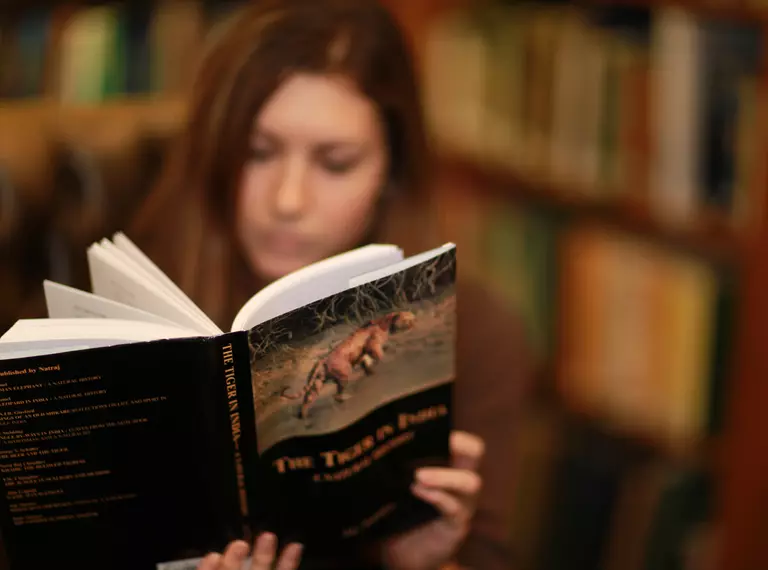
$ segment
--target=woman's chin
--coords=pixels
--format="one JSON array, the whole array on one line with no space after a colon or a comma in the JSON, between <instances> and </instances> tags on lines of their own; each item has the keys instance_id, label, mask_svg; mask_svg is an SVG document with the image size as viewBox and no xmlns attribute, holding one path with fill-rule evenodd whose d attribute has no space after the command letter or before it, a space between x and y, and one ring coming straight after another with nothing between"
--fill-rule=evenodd
<instances>
[{"instance_id":1,"label":"woman's chin","mask_svg":"<svg viewBox=\"0 0 768 570\"><path fill-rule=\"evenodd\" d=\"M311 261L292 256L276 255L261 255L254 258L252 264L256 273L264 279L268 281L273 281L302 268L311 263Z\"/></svg>"}]
</instances>

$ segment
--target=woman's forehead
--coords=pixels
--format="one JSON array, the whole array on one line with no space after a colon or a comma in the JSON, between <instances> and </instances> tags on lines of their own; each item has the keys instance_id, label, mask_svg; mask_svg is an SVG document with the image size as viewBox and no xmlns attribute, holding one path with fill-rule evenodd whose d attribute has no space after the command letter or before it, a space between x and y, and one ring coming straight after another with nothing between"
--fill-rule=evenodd
<instances>
[{"instance_id":1,"label":"woman's forehead","mask_svg":"<svg viewBox=\"0 0 768 570\"><path fill-rule=\"evenodd\" d=\"M380 129L378 114L374 105L366 96L359 91L354 83L346 77L304 73L297 73L286 80L267 101L254 122L256 132L283 138L288 137L302 139L335 139L357 141L379 135Z\"/></svg>"}]
</instances>

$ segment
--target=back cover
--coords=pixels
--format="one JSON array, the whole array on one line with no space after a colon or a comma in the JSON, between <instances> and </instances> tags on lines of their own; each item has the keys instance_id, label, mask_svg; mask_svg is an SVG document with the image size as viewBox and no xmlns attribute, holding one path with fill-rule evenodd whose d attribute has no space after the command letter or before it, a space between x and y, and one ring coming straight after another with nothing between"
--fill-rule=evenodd
<instances>
[{"instance_id":1,"label":"back cover","mask_svg":"<svg viewBox=\"0 0 768 570\"><path fill-rule=\"evenodd\" d=\"M418 524L436 515L432 507L412 497L410 489L415 467L448 463L452 410L452 385L455 375L456 298L455 286L456 266L455 248L397 274L354 288L259 325L250 331L251 370L260 461L257 487L270 491L259 495L256 522L276 532L284 540L296 539L305 544L307 556L325 551L342 552L346 543L351 545Z\"/></svg>"},{"instance_id":2,"label":"back cover","mask_svg":"<svg viewBox=\"0 0 768 570\"><path fill-rule=\"evenodd\" d=\"M11 570L70 568L81 570L154 570L158 563L195 557L224 547L229 540L243 536L225 379L222 375L223 346L239 340L245 349L245 333L215 338L158 341L0 362L0 518L4 546Z\"/></svg>"}]
</instances>

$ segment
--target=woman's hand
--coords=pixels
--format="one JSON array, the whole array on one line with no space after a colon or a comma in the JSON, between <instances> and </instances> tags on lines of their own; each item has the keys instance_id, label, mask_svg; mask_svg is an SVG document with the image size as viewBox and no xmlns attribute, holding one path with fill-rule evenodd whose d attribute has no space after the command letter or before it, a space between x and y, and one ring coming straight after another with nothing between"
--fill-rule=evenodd
<instances>
[{"instance_id":1,"label":"woman's hand","mask_svg":"<svg viewBox=\"0 0 768 570\"><path fill-rule=\"evenodd\" d=\"M384 545L383 560L386 568L393 570L434 570L450 563L468 533L475 508L476 500L481 488L481 479L477 470L484 451L484 443L480 438L465 432L452 432L450 442L452 464L450 468L424 468L417 471L413 491L414 495L431 504L440 511L441 517L413 530L388 540Z\"/></svg>"},{"instance_id":2,"label":"woman's hand","mask_svg":"<svg viewBox=\"0 0 768 570\"><path fill-rule=\"evenodd\" d=\"M277 540L274 534L264 533L258 537L254 545L251 563L247 570L296 570L300 565L302 546L298 544L290 544L284 549L275 566L275 559L277 552ZM245 570L243 566L249 552L249 546L246 542L238 540L230 543L222 554L212 553L206 556L198 566L198 570Z\"/></svg>"}]
</instances>

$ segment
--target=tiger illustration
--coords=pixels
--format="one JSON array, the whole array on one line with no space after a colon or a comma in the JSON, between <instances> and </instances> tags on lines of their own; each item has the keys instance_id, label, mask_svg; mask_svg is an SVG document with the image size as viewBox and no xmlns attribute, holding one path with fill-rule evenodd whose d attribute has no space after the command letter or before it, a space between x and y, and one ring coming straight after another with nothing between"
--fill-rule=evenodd
<instances>
[{"instance_id":1,"label":"tiger illustration","mask_svg":"<svg viewBox=\"0 0 768 570\"><path fill-rule=\"evenodd\" d=\"M310 371L302 390L295 394L290 394L287 386L282 393L282 397L291 400L304 399L297 415L302 420L308 416L309 409L318 397L324 385L330 381L336 385L335 399L340 402L346 400L349 396L345 389L356 366L361 366L367 375L372 374L374 363L383 359L385 347L391 334L412 328L415 322L415 315L410 311L391 312L380 318L367 322L334 347L329 353L315 362Z\"/></svg>"}]
</instances>

